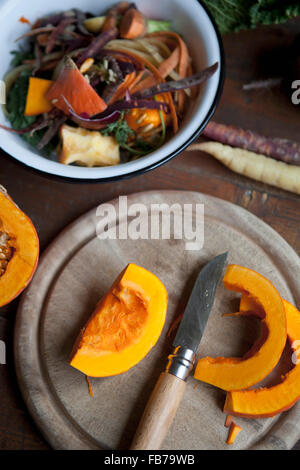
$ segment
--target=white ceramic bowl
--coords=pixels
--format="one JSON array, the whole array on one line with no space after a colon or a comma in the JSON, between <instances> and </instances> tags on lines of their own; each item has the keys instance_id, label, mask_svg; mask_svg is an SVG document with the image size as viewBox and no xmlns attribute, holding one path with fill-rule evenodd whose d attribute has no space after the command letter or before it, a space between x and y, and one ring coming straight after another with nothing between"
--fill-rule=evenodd
<instances>
[{"instance_id":1,"label":"white ceramic bowl","mask_svg":"<svg viewBox=\"0 0 300 470\"><path fill-rule=\"evenodd\" d=\"M195 102L191 104L178 133L159 149L137 160L111 167L88 168L64 165L41 156L34 148L30 146L19 136L0 129L0 145L3 150L24 164L32 168L48 174L77 180L96 181L107 181L136 175L154 168L169 160L179 153L197 137L203 129L214 112L222 91L224 72L224 64L222 44L219 34L207 10L196 0L137 0L136 4L147 17L172 20L172 24L175 30L181 33L187 43L192 56L195 69L199 70L216 62L220 65L216 74L201 88L201 92ZM0 38L1 48L0 77L4 76L8 69L11 59L10 51L16 49L15 39L27 31L28 26L18 22L19 16L24 16L33 22L39 17L57 11L70 9L75 7L99 15L118 0L52 0L48 3L40 0L0 0ZM1 109L0 114L0 123L9 125Z\"/></svg>"}]
</instances>

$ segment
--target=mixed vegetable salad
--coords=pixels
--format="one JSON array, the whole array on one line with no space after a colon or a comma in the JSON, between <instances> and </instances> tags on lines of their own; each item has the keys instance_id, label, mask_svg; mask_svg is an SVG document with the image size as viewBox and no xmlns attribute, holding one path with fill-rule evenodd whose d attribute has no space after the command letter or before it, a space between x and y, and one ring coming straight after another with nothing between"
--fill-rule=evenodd
<instances>
[{"instance_id":1,"label":"mixed vegetable salad","mask_svg":"<svg viewBox=\"0 0 300 470\"><path fill-rule=\"evenodd\" d=\"M17 133L43 153L56 153L60 163L83 165L88 167L114 165L144 156L163 145L167 137L175 134L183 117L187 104L197 92L197 86L211 77L219 67L217 63L194 75L190 55L186 44L179 34L172 30L169 22L146 19L133 3L121 2L112 7L104 16L95 16L75 9L40 18L33 25L23 16L20 21L28 24L30 30L16 40L26 39L29 47L13 51L12 69L6 74L7 103L5 111L12 127L0 126L6 130Z\"/></svg>"}]
</instances>

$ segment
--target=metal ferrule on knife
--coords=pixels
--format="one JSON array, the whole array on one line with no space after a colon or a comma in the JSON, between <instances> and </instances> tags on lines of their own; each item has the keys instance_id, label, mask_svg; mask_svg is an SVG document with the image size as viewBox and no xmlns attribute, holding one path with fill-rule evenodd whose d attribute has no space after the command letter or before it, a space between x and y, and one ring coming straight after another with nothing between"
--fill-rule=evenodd
<instances>
[{"instance_id":1,"label":"metal ferrule on knife","mask_svg":"<svg viewBox=\"0 0 300 470\"><path fill-rule=\"evenodd\" d=\"M168 363L166 367L166 372L175 376L185 381L186 381L191 372L194 367L196 358L194 351L185 347L177 346L174 350L172 354L168 356Z\"/></svg>"}]
</instances>

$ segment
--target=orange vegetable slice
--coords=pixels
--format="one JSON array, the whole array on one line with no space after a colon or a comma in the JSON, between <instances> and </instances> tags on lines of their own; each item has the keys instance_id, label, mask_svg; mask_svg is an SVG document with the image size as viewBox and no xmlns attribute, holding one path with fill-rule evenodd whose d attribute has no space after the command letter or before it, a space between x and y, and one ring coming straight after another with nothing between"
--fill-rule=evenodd
<instances>
[{"instance_id":1,"label":"orange vegetable slice","mask_svg":"<svg viewBox=\"0 0 300 470\"><path fill-rule=\"evenodd\" d=\"M39 240L35 229L31 221L14 203L4 190L4 188L0 187L0 220L1 224L0 229L0 307L7 304L19 295L31 280L37 266L39 254Z\"/></svg>"},{"instance_id":2,"label":"orange vegetable slice","mask_svg":"<svg viewBox=\"0 0 300 470\"><path fill-rule=\"evenodd\" d=\"M259 382L269 374L277 364L279 360L285 345L287 336L285 312L283 302L278 292L268 279L248 268L236 265L229 265L224 278L224 283L227 288L242 293L249 293L263 309L265 313L265 317L261 320L268 330L268 335L264 343L260 345L258 350L245 359L243 358L228 358L220 357L214 358L210 357L202 358L198 361L195 372L195 378L220 388L227 391L246 389Z\"/></svg>"},{"instance_id":3,"label":"orange vegetable slice","mask_svg":"<svg viewBox=\"0 0 300 470\"><path fill-rule=\"evenodd\" d=\"M233 422L230 425L228 436L226 443L231 446L234 442L238 434L239 434L242 429L242 427Z\"/></svg>"},{"instance_id":4,"label":"orange vegetable slice","mask_svg":"<svg viewBox=\"0 0 300 470\"><path fill-rule=\"evenodd\" d=\"M271 417L284 411L292 407L300 399L300 356L299 352L300 340L300 312L291 304L283 299L284 306L287 320L287 335L294 352L293 359L296 364L283 378L282 382L272 387L243 391L233 391L227 393L224 411L232 414L249 418L264 418ZM248 314L252 312L256 313L260 306L257 306L256 302L248 296L242 296L241 307L241 314Z\"/></svg>"},{"instance_id":5,"label":"orange vegetable slice","mask_svg":"<svg viewBox=\"0 0 300 470\"><path fill-rule=\"evenodd\" d=\"M53 108L53 104L51 102L46 96L46 94L52 85L54 83L50 80L33 77L29 77L29 86L26 101L25 111L24 114L28 116L36 115L49 112Z\"/></svg>"},{"instance_id":6,"label":"orange vegetable slice","mask_svg":"<svg viewBox=\"0 0 300 470\"><path fill-rule=\"evenodd\" d=\"M86 113L91 116L100 113L106 109L107 105L87 81L79 70L74 62L70 57L66 56L59 76L49 89L46 95L47 99L51 101L52 105L62 110L65 114L69 115L68 105L66 103L63 98L64 97L74 110L78 114Z\"/></svg>"},{"instance_id":7,"label":"orange vegetable slice","mask_svg":"<svg viewBox=\"0 0 300 470\"><path fill-rule=\"evenodd\" d=\"M96 307L95 311L80 334L74 346L71 356L70 364L88 376L93 377L101 377L117 375L127 371L145 357L158 340L165 321L167 305L167 292L161 281L153 274L145 269L134 264L129 264L116 280L109 291Z\"/></svg>"},{"instance_id":8,"label":"orange vegetable slice","mask_svg":"<svg viewBox=\"0 0 300 470\"><path fill-rule=\"evenodd\" d=\"M228 428L230 427L233 421L233 416L229 415L227 415L225 421L224 426Z\"/></svg>"}]
</instances>

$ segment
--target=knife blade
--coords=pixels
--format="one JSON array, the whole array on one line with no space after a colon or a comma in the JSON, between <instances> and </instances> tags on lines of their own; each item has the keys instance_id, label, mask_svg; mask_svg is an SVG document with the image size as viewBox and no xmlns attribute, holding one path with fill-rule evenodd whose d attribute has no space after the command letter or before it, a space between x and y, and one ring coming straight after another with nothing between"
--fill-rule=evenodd
<instances>
[{"instance_id":1,"label":"knife blade","mask_svg":"<svg viewBox=\"0 0 300 470\"><path fill-rule=\"evenodd\" d=\"M217 288L219 282L229 253L223 253L215 258L205 265L203 269L199 273L190 296L182 319L173 343L174 347L182 346L182 348L186 347L196 353L198 349L210 313L212 308Z\"/></svg>"},{"instance_id":2,"label":"knife blade","mask_svg":"<svg viewBox=\"0 0 300 470\"><path fill-rule=\"evenodd\" d=\"M177 409L183 397L187 379L195 365L196 354L208 320L214 301L218 284L227 260L228 253L223 253L209 262L199 273L190 296L182 319L173 343L174 350L170 357L165 371L161 374L148 402L130 448L134 450L155 450L159 449L175 416Z\"/></svg>"}]
</instances>

